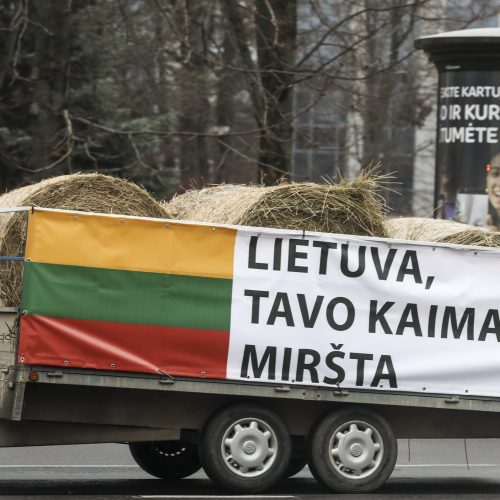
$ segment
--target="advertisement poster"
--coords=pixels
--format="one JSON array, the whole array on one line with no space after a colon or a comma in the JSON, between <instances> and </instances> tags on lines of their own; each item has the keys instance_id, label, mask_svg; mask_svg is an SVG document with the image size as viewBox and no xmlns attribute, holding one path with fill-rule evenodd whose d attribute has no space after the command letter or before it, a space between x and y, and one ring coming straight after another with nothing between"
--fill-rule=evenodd
<instances>
[{"instance_id":1,"label":"advertisement poster","mask_svg":"<svg viewBox=\"0 0 500 500\"><path fill-rule=\"evenodd\" d=\"M444 71L440 75L438 118L437 184L438 210L441 218L454 220L476 226L500 228L500 84L500 71Z\"/></svg>"}]
</instances>

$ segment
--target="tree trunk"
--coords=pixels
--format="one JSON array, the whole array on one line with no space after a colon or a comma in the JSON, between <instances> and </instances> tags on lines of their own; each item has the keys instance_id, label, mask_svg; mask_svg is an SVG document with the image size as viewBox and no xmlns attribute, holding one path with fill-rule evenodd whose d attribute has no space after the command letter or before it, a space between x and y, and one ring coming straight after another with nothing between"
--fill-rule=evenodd
<instances>
[{"instance_id":1,"label":"tree trunk","mask_svg":"<svg viewBox=\"0 0 500 500\"><path fill-rule=\"evenodd\" d=\"M292 121L293 109L293 92L294 68L297 32L297 7L296 0L256 0L256 12L255 16L258 62L263 96L264 108L260 121L263 127L260 134L258 160L261 180L267 185L276 184L280 179L288 176L291 169L291 158L293 131Z\"/></svg>"},{"instance_id":2,"label":"tree trunk","mask_svg":"<svg viewBox=\"0 0 500 500\"><path fill-rule=\"evenodd\" d=\"M13 2L7 2L0 11L0 26L5 27L0 33L0 41L2 48L0 52L0 89L2 88L8 76L12 76L13 71L16 70L12 66L17 42L24 24L23 18L25 8L20 1L17 5Z\"/></svg>"},{"instance_id":3,"label":"tree trunk","mask_svg":"<svg viewBox=\"0 0 500 500\"><path fill-rule=\"evenodd\" d=\"M64 111L67 107L69 72L71 0L43 0L30 2L32 22L38 27L35 33L35 61L33 69L33 99L31 108L32 116L32 142L33 146L31 168L38 171L34 179L66 173L70 171L70 157L71 139L64 116Z\"/></svg>"},{"instance_id":4,"label":"tree trunk","mask_svg":"<svg viewBox=\"0 0 500 500\"><path fill-rule=\"evenodd\" d=\"M203 135L207 130L210 106L208 99L208 92L207 83L208 77L205 61L203 54L205 44L204 35L204 25L206 9L202 2L184 1L184 18L186 33L182 51L183 58L182 65L178 75L179 79L180 105L179 130L183 132L192 132L192 136L184 136L180 138L181 145L180 149L181 189L193 188L197 181L208 182L209 168L206 139Z\"/></svg>"},{"instance_id":5,"label":"tree trunk","mask_svg":"<svg viewBox=\"0 0 500 500\"><path fill-rule=\"evenodd\" d=\"M379 36L371 36L367 41L367 56L366 65L370 72L381 72L366 79L365 90L366 97L363 118L364 133L363 166L366 167L373 163L381 163L380 171L392 175L399 185L396 189L401 192L402 196L389 189L384 193L389 205L397 209L398 213L409 214L411 210L411 198L414 145L410 137L410 123L407 116L403 116L407 105L402 99L401 90L405 85L404 80L405 76L404 67L398 63L401 46L412 33L414 16L417 9L416 5L411 5L411 10L402 8L406 5L402 0L388 0L385 4L388 12L367 11L365 31ZM385 23L391 36L385 38L379 35ZM404 15L411 14L409 22L403 23ZM365 0L365 6L371 6L370 0Z\"/></svg>"},{"instance_id":6,"label":"tree trunk","mask_svg":"<svg viewBox=\"0 0 500 500\"><path fill-rule=\"evenodd\" d=\"M236 66L235 58L236 54L235 46L228 30L225 30L223 44L224 66L219 73L217 95L216 124L223 131L218 141L220 157L216 165L216 169L214 173L214 182L221 183L226 179L227 167L233 159L234 154L231 150L233 139L231 135L226 134L230 132L234 132L234 121L235 117L234 102L235 95L239 88L239 80L235 72L232 68Z\"/></svg>"},{"instance_id":7,"label":"tree trunk","mask_svg":"<svg viewBox=\"0 0 500 500\"><path fill-rule=\"evenodd\" d=\"M157 16L154 21L155 25L155 37L158 42L157 53L155 59L155 88L156 98L152 113L162 116L161 129L170 130L171 126L166 117L172 103L172 97L169 91L168 72L168 61L166 55L165 50L169 43L168 30L165 24L163 17ZM163 197L169 195L173 186L177 184L178 179L173 180L175 175L175 142L171 135L162 136L159 148L159 157L157 162L159 166L159 170L156 177L162 188L156 191Z\"/></svg>"}]
</instances>

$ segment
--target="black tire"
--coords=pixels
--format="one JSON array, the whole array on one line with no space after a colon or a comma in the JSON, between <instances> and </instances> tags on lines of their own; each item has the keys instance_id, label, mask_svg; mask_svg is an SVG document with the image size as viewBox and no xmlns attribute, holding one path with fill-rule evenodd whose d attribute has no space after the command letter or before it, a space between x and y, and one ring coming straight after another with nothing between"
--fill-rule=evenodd
<instances>
[{"instance_id":1,"label":"black tire","mask_svg":"<svg viewBox=\"0 0 500 500\"><path fill-rule=\"evenodd\" d=\"M334 411L321 420L311 434L308 445L308 462L312 473L316 479L334 491L342 493L361 493L373 491L381 486L390 476L394 468L397 457L397 442L391 427L384 418L371 410L365 409L346 408Z\"/></svg>"},{"instance_id":2,"label":"black tire","mask_svg":"<svg viewBox=\"0 0 500 500\"><path fill-rule=\"evenodd\" d=\"M181 441L159 441L155 442L140 442L130 443L129 447L132 455L137 464L146 472L156 477L163 479L180 479L189 476L198 471L201 467L197 446L192 444Z\"/></svg>"},{"instance_id":3,"label":"black tire","mask_svg":"<svg viewBox=\"0 0 500 500\"><path fill-rule=\"evenodd\" d=\"M261 492L271 487L284 477L291 457L291 438L283 421L276 413L260 405L243 403L225 407L213 416L203 430L200 449L202 465L205 471L215 484L230 491L241 493L252 493Z\"/></svg>"},{"instance_id":4,"label":"black tire","mask_svg":"<svg viewBox=\"0 0 500 500\"><path fill-rule=\"evenodd\" d=\"M306 458L304 457L293 457L290 461L289 465L285 474L286 475L284 476L289 478L296 475L297 474L306 466L307 462Z\"/></svg>"}]
</instances>

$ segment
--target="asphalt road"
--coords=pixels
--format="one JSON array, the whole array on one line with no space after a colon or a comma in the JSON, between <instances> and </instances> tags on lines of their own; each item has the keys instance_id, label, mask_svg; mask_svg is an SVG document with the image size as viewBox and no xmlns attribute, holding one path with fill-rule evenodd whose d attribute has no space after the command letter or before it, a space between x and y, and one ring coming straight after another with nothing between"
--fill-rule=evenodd
<instances>
[{"instance_id":1,"label":"asphalt road","mask_svg":"<svg viewBox=\"0 0 500 500\"><path fill-rule=\"evenodd\" d=\"M218 489L200 472L187 479L175 482L165 482L152 478L135 465L125 445L93 445L0 449L0 500L15 499L67 499L68 497L85 500L124 499L177 499L249 498L258 500L273 499L281 500L296 499L311 500L333 498L337 500L366 498L399 500L432 499L500 499L500 440L491 440L428 440L400 441L398 462L394 473L384 487L376 493L369 495L333 495L316 483L306 469L293 478L284 481L269 493L239 497L228 495Z\"/></svg>"}]
</instances>

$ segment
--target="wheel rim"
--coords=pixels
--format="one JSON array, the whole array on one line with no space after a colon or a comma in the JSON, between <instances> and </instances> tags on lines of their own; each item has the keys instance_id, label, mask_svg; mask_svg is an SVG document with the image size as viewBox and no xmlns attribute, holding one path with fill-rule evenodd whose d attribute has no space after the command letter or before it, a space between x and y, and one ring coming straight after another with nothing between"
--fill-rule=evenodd
<instances>
[{"instance_id":1,"label":"wheel rim","mask_svg":"<svg viewBox=\"0 0 500 500\"><path fill-rule=\"evenodd\" d=\"M154 449L158 454L168 458L176 458L182 455L186 455L189 451L187 447L179 442L162 442L154 444Z\"/></svg>"},{"instance_id":2,"label":"wheel rim","mask_svg":"<svg viewBox=\"0 0 500 500\"><path fill-rule=\"evenodd\" d=\"M334 432L329 442L329 458L335 470L344 477L353 480L360 480L368 477L375 473L381 464L384 453L382 437L376 428L366 422L357 420L345 423L338 427Z\"/></svg>"},{"instance_id":3,"label":"wheel rim","mask_svg":"<svg viewBox=\"0 0 500 500\"><path fill-rule=\"evenodd\" d=\"M221 451L224 463L234 474L243 477L256 477L261 475L268 471L276 460L278 449L278 444L275 432L267 423L259 419L251 418L245 418L233 423L224 434L221 445Z\"/></svg>"}]
</instances>

